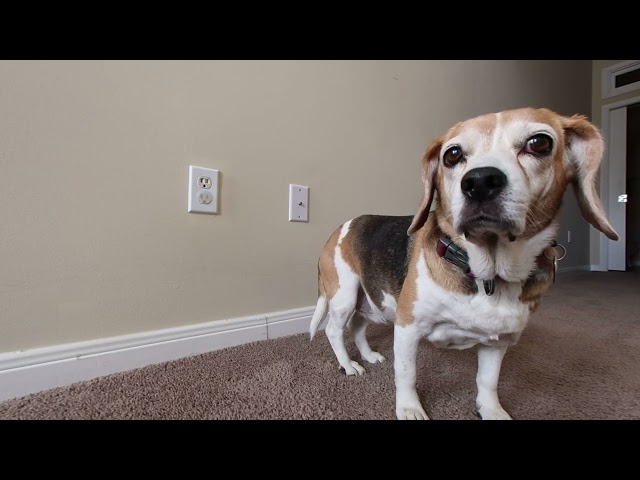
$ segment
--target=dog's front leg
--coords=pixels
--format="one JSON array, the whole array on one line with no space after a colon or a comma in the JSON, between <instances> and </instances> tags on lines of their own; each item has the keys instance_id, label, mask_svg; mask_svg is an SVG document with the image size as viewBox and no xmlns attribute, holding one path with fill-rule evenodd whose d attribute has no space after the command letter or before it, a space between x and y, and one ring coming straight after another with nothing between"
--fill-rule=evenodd
<instances>
[{"instance_id":1,"label":"dog's front leg","mask_svg":"<svg viewBox=\"0 0 640 480\"><path fill-rule=\"evenodd\" d=\"M396 415L399 420L427 420L429 419L422 406L419 399L416 388L416 372L417 350L420 337L414 324L401 326L396 324L394 328L394 363L396 394Z\"/></svg>"},{"instance_id":2,"label":"dog's front leg","mask_svg":"<svg viewBox=\"0 0 640 480\"><path fill-rule=\"evenodd\" d=\"M479 414L483 420L511 420L510 416L502 407L498 398L497 389L502 361L507 349L506 347L491 347L483 345L478 345L478 369L476 379L477 387L478 391L476 400L476 404Z\"/></svg>"}]
</instances>

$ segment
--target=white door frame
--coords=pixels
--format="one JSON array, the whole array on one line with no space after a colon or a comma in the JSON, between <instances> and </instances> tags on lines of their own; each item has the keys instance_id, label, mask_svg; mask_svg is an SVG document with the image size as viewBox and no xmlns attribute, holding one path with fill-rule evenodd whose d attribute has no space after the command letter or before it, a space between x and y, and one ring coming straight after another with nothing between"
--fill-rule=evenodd
<instances>
[{"instance_id":1,"label":"white door frame","mask_svg":"<svg viewBox=\"0 0 640 480\"><path fill-rule=\"evenodd\" d=\"M602 106L601 115L601 132L605 142L606 146L600 169L599 188L599 193L602 204L608 217L609 211L609 190L608 186L609 180L609 174L611 167L609 160L609 145L611 140L610 129L610 112L614 110L632 105L640 102L640 96L639 96L607 104ZM594 255L591 256L591 270L598 271L608 271L608 240L601 232L592 227L590 229L590 236L591 244L597 246L599 251L599 262L595 261ZM622 237L619 241L625 241Z\"/></svg>"}]
</instances>

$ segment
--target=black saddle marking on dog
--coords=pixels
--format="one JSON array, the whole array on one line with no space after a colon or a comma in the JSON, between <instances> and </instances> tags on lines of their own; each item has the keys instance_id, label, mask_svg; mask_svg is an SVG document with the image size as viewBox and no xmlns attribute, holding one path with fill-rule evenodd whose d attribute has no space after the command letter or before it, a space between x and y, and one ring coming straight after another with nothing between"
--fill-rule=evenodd
<instances>
[{"instance_id":1,"label":"black saddle marking on dog","mask_svg":"<svg viewBox=\"0 0 640 480\"><path fill-rule=\"evenodd\" d=\"M363 215L353 220L349 228L353 233L353 242L361 255L359 259L361 263L361 282L365 290L376 305L381 309L383 298L383 290L397 298L401 290L407 274L413 238L406 234L414 216Z\"/></svg>"}]
</instances>

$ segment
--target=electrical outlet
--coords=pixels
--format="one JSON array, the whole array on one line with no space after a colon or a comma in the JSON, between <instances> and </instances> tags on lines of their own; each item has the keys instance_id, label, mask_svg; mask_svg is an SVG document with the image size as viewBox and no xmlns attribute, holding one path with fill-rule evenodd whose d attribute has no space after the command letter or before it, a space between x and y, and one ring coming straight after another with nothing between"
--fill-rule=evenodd
<instances>
[{"instance_id":1,"label":"electrical outlet","mask_svg":"<svg viewBox=\"0 0 640 480\"><path fill-rule=\"evenodd\" d=\"M290 184L289 187L289 222L308 222L308 217L309 213L308 209L309 195L309 187L300 185Z\"/></svg>"},{"instance_id":2,"label":"electrical outlet","mask_svg":"<svg viewBox=\"0 0 640 480\"><path fill-rule=\"evenodd\" d=\"M213 200L213 196L209 190L202 190L198 192L198 203L202 205L206 205L211 204Z\"/></svg>"},{"instance_id":3,"label":"electrical outlet","mask_svg":"<svg viewBox=\"0 0 640 480\"><path fill-rule=\"evenodd\" d=\"M203 189L210 189L212 185L212 178L208 176L200 176L198 179L198 186Z\"/></svg>"},{"instance_id":4,"label":"electrical outlet","mask_svg":"<svg viewBox=\"0 0 640 480\"><path fill-rule=\"evenodd\" d=\"M571 232L569 229L567 232L567 243L571 243L572 239L571 241Z\"/></svg>"},{"instance_id":5,"label":"electrical outlet","mask_svg":"<svg viewBox=\"0 0 640 480\"><path fill-rule=\"evenodd\" d=\"M194 166L189 166L189 172L188 195L188 213L218 214L219 171L207 168Z\"/></svg>"}]
</instances>

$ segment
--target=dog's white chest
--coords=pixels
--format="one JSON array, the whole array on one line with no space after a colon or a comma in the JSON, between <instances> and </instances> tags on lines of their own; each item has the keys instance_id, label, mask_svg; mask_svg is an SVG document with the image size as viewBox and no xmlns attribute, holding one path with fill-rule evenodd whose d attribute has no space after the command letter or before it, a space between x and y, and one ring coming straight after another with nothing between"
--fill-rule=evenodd
<instances>
[{"instance_id":1,"label":"dog's white chest","mask_svg":"<svg viewBox=\"0 0 640 480\"><path fill-rule=\"evenodd\" d=\"M481 285L478 294L466 295L445 290L431 279L423 257L418 264L417 300L414 306L414 317L419 329L431 342L440 347L461 349L471 347L479 343L491 345L509 344L515 342L526 325L529 315L529 307L518 300L522 287L518 284L499 285L493 295L487 296Z\"/></svg>"}]
</instances>

